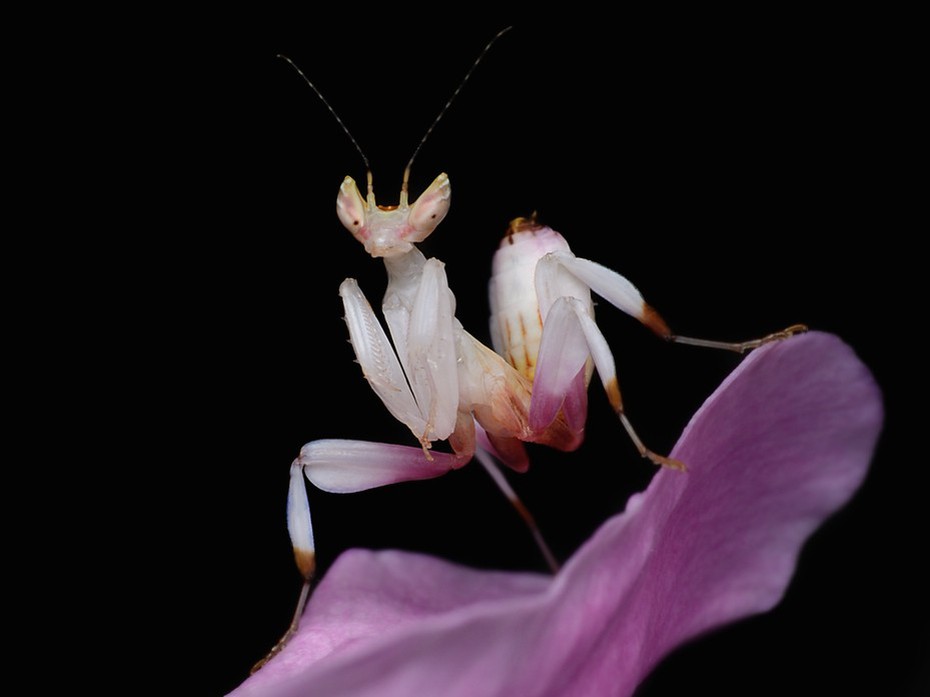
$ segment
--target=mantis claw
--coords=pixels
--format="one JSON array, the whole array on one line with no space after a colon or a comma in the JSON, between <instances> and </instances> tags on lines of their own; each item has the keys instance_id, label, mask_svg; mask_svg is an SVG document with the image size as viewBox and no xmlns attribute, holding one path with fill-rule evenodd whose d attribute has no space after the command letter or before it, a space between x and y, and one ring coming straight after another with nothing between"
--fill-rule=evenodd
<instances>
[{"instance_id":1,"label":"mantis claw","mask_svg":"<svg viewBox=\"0 0 930 697\"><path fill-rule=\"evenodd\" d=\"M784 340L798 334L806 333L809 329L807 325L801 324L794 324L778 332L775 332L764 337L760 340L762 344L771 342Z\"/></svg>"},{"instance_id":2,"label":"mantis claw","mask_svg":"<svg viewBox=\"0 0 930 697\"><path fill-rule=\"evenodd\" d=\"M758 339L741 342L724 342L672 335L665 337L670 341L677 343L702 347L733 351L740 354L744 354L765 344L783 340L804 332L808 331L808 327L803 324L794 324L783 330L769 334Z\"/></svg>"}]
</instances>

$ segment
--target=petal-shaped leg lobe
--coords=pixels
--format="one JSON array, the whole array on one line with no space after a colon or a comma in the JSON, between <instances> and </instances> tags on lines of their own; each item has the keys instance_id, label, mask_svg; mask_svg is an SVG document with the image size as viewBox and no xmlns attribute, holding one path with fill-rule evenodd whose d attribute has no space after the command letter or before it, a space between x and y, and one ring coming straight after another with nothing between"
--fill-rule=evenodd
<instances>
[{"instance_id":1,"label":"petal-shaped leg lobe","mask_svg":"<svg viewBox=\"0 0 930 697\"><path fill-rule=\"evenodd\" d=\"M335 493L350 493L378 487L398 482L434 478L466 464L467 460L448 453L431 452L429 460L422 448L365 441L334 439L312 441L302 447L299 458L308 479L318 488Z\"/></svg>"},{"instance_id":2,"label":"petal-shaped leg lobe","mask_svg":"<svg viewBox=\"0 0 930 697\"><path fill-rule=\"evenodd\" d=\"M562 297L554 303L545 318L534 380L529 418L531 428L535 431L543 431L553 422L563 405L567 394L578 388L577 376L584 371L590 355L589 345L581 326L577 313L580 304L577 299Z\"/></svg>"},{"instance_id":3,"label":"petal-shaped leg lobe","mask_svg":"<svg viewBox=\"0 0 930 697\"><path fill-rule=\"evenodd\" d=\"M287 518L288 530L294 552L297 565L302 575L306 579L312 578L315 568L315 547L309 505L303 473L303 466L298 458L291 464L287 505Z\"/></svg>"},{"instance_id":4,"label":"petal-shaped leg lobe","mask_svg":"<svg viewBox=\"0 0 930 697\"><path fill-rule=\"evenodd\" d=\"M422 415L427 421L428 431L425 435L429 441L446 439L455 428L459 401L456 347L454 335L454 305L443 265L434 258L424 264L420 281L410 315L407 340L407 375Z\"/></svg>"}]
</instances>

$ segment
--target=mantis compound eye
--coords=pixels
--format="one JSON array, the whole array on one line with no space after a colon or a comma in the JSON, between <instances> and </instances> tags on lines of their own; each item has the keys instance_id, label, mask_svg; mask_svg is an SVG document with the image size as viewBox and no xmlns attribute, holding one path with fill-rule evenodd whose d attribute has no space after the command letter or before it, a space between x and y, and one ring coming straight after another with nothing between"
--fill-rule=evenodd
<instances>
[{"instance_id":1,"label":"mantis compound eye","mask_svg":"<svg viewBox=\"0 0 930 697\"><path fill-rule=\"evenodd\" d=\"M407 221L412 231L407 238L410 242L419 242L425 239L443 219L448 212L451 202L451 193L450 180L446 174L442 172L411 206Z\"/></svg>"},{"instance_id":2,"label":"mantis compound eye","mask_svg":"<svg viewBox=\"0 0 930 697\"><path fill-rule=\"evenodd\" d=\"M366 205L359 191L355 182L351 177L347 176L341 185L337 200L337 216L344 226L360 241L364 243L366 226Z\"/></svg>"}]
</instances>

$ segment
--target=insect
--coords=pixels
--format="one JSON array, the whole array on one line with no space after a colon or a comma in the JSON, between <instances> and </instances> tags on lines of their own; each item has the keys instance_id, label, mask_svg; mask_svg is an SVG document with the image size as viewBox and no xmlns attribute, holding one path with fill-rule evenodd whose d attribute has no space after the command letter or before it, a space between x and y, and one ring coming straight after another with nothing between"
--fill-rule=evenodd
<instances>
[{"instance_id":1,"label":"insect","mask_svg":"<svg viewBox=\"0 0 930 697\"><path fill-rule=\"evenodd\" d=\"M344 178L337 197L337 218L372 256L383 259L388 280L382 308L386 331L355 279L347 278L340 287L350 339L365 378L391 414L410 429L417 446L355 440L327 439L307 443L292 464L288 500L288 525L298 565L305 581L292 626L272 656L296 630L314 571L314 543L304 476L317 487L330 492L349 493L399 482L440 476L477 458L489 471L527 521L553 571L558 567L530 517L494 466L491 456L520 473L530 466L524 443L536 443L571 452L581 444L587 413L587 389L595 370L621 423L641 455L657 465L683 470L684 464L649 450L639 437L624 410L611 351L595 321L592 292L638 320L665 340L741 352L804 330L801 324L754 341L730 343L676 336L635 287L621 275L597 263L574 256L562 235L528 217L513 220L495 255L490 289L492 350L469 333L455 317L455 302L442 261L426 257L415 245L433 233L451 208L451 182L444 172L410 204L407 185L413 156L405 169L398 205L386 207L376 203L370 166L364 198L352 177ZM451 452L433 451L436 441L447 441ZM449 105L451 98L427 132L427 136ZM484 48L474 66L503 31Z\"/></svg>"}]
</instances>

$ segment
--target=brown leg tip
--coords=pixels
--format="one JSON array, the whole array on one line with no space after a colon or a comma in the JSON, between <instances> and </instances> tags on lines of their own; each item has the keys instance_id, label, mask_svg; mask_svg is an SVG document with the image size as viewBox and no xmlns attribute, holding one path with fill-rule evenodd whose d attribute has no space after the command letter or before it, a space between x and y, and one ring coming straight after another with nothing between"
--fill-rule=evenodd
<instances>
[{"instance_id":1,"label":"brown leg tip","mask_svg":"<svg viewBox=\"0 0 930 697\"><path fill-rule=\"evenodd\" d=\"M641 322L657 335L662 338L668 340L672 340L672 333L669 327L663 318L659 315L657 311L648 304L644 303Z\"/></svg>"},{"instance_id":2,"label":"brown leg tip","mask_svg":"<svg viewBox=\"0 0 930 697\"><path fill-rule=\"evenodd\" d=\"M642 454L656 465L683 472L687 472L687 468L685 464L679 460L659 455L651 451L647 450Z\"/></svg>"}]
</instances>

